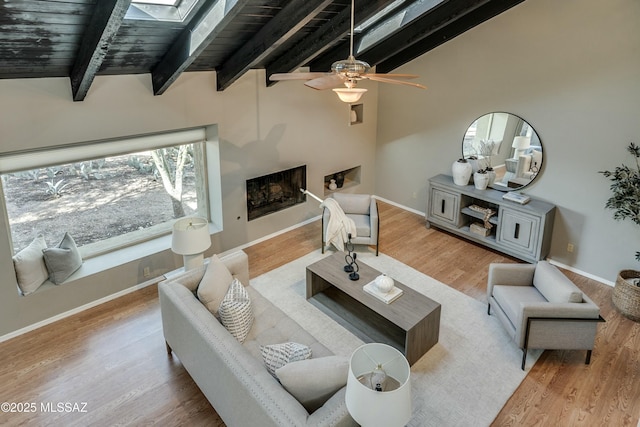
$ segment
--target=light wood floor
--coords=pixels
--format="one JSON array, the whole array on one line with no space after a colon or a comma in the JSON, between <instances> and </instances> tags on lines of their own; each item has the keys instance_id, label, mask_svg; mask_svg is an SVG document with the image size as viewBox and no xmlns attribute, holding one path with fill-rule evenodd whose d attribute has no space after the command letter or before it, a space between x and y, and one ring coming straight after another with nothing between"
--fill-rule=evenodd
<instances>
[{"instance_id":1,"label":"light wood floor","mask_svg":"<svg viewBox=\"0 0 640 427\"><path fill-rule=\"evenodd\" d=\"M37 411L30 413L0 413L0 425L77 426L96 425L224 425L176 358L166 355L161 327L156 286L144 289L0 344L0 402L35 403ZM610 301L612 287L566 272L599 305L606 323L600 325L591 365L584 365L584 351L546 351L495 420L494 425L559 426L636 426L640 415L640 325L618 315ZM513 259L467 242L435 229L426 229L422 217L381 202L381 251L485 303L487 265L492 262L518 262ZM315 222L247 249L252 278L320 247L320 223ZM54 408L59 403L78 403L79 410L86 401L86 413L43 412L41 405L52 404Z\"/></svg>"}]
</instances>

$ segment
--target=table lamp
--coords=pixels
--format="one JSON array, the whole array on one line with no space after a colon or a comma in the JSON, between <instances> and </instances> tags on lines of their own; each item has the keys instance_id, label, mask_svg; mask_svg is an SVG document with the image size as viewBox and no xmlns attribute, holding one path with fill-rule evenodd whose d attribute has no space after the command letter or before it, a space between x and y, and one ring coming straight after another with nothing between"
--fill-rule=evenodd
<instances>
[{"instance_id":1,"label":"table lamp","mask_svg":"<svg viewBox=\"0 0 640 427\"><path fill-rule=\"evenodd\" d=\"M524 153L526 149L530 148L530 137L524 136L516 136L513 141L512 146L514 149L514 159L518 159L520 155Z\"/></svg>"},{"instance_id":2,"label":"table lamp","mask_svg":"<svg viewBox=\"0 0 640 427\"><path fill-rule=\"evenodd\" d=\"M208 222L205 218L195 217L185 217L177 220L173 225L172 240L172 252L183 256L185 270L189 270L203 265L204 258L203 252L211 246L211 241L208 226Z\"/></svg>"},{"instance_id":3,"label":"table lamp","mask_svg":"<svg viewBox=\"0 0 640 427\"><path fill-rule=\"evenodd\" d=\"M411 418L411 397L410 368L407 360L401 352L391 346L380 343L365 344L354 351L350 360L345 400L349 412L353 419L363 427L376 426L392 427L397 426L405 426Z\"/></svg>"}]
</instances>

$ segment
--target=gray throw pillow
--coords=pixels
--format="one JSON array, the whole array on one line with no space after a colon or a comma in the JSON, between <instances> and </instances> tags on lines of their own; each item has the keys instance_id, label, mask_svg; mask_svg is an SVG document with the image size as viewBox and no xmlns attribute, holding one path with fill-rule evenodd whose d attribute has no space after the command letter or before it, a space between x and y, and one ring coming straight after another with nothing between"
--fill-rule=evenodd
<instances>
[{"instance_id":1,"label":"gray throw pillow","mask_svg":"<svg viewBox=\"0 0 640 427\"><path fill-rule=\"evenodd\" d=\"M348 376L349 362L347 358L339 356L329 356L320 358L297 361L286 364L275 371L276 376L285 389L301 403L310 414L321 406L340 389L346 385Z\"/></svg>"},{"instance_id":2,"label":"gray throw pillow","mask_svg":"<svg viewBox=\"0 0 640 427\"><path fill-rule=\"evenodd\" d=\"M28 295L38 289L48 278L48 272L44 261L43 252L46 247L46 243L43 236L41 235L35 239L26 247L13 256L13 261L18 285L23 295Z\"/></svg>"},{"instance_id":3,"label":"gray throw pillow","mask_svg":"<svg viewBox=\"0 0 640 427\"><path fill-rule=\"evenodd\" d=\"M82 258L72 237L66 232L58 247L47 248L42 250L46 266L49 273L49 280L57 285L62 283L74 273L82 264Z\"/></svg>"},{"instance_id":4,"label":"gray throw pillow","mask_svg":"<svg viewBox=\"0 0 640 427\"><path fill-rule=\"evenodd\" d=\"M197 289L197 296L201 303L204 304L211 313L218 317L218 309L230 286L233 280L233 277L223 262L214 254L210 259L209 263Z\"/></svg>"}]
</instances>

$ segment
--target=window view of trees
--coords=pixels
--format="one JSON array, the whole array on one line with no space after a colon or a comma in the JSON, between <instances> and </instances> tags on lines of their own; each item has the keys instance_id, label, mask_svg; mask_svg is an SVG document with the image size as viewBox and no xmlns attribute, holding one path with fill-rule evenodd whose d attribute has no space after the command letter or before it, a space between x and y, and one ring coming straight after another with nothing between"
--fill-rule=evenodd
<instances>
[{"instance_id":1,"label":"window view of trees","mask_svg":"<svg viewBox=\"0 0 640 427\"><path fill-rule=\"evenodd\" d=\"M2 181L12 240L15 253L27 246L36 237L42 233L49 247L58 244L65 232L69 232L85 257L134 242L143 240L168 232L175 218L190 215L206 215L206 201L198 199L197 189L204 177L200 177L198 164L202 148L201 144L187 144L178 146L34 169L25 171L2 174Z\"/></svg>"}]
</instances>

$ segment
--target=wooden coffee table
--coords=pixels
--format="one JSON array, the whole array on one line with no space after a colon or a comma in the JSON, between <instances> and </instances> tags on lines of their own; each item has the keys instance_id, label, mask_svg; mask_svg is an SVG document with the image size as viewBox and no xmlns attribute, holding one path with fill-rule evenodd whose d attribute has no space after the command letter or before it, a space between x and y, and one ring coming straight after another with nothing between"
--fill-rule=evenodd
<instances>
[{"instance_id":1,"label":"wooden coffee table","mask_svg":"<svg viewBox=\"0 0 640 427\"><path fill-rule=\"evenodd\" d=\"M314 300L324 306L324 311L366 342L381 342L393 346L404 353L411 366L438 342L441 308L440 304L404 285L396 280L395 285L404 291L403 295L388 305L363 290L363 286L372 281L381 273L358 259L360 280L352 281L343 269L345 264L344 253L338 252L308 266L306 270L306 298Z\"/></svg>"}]
</instances>

